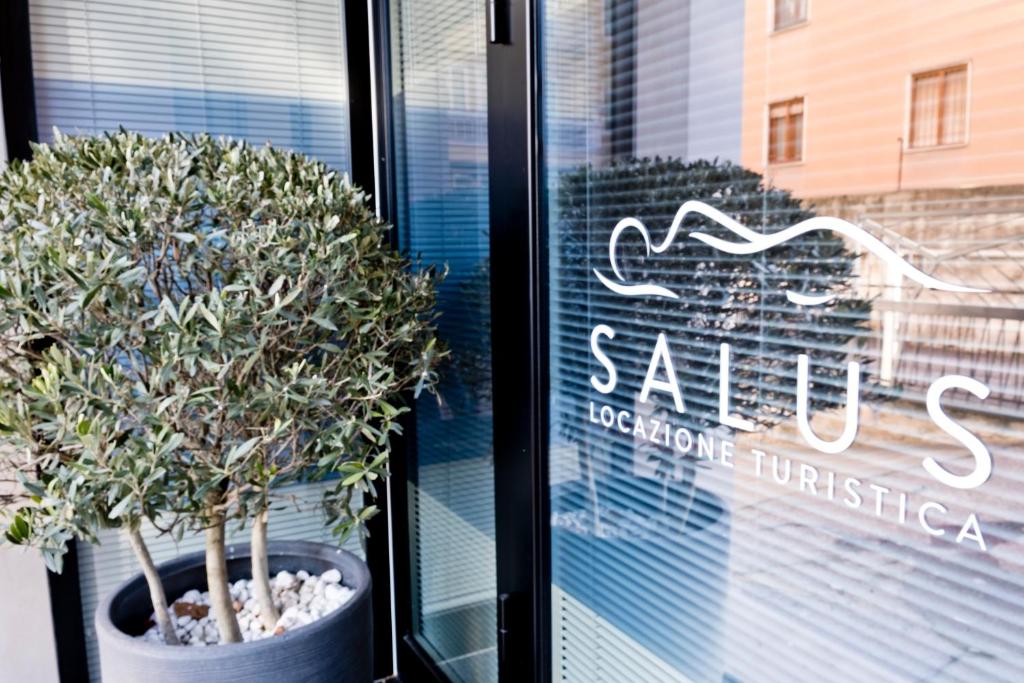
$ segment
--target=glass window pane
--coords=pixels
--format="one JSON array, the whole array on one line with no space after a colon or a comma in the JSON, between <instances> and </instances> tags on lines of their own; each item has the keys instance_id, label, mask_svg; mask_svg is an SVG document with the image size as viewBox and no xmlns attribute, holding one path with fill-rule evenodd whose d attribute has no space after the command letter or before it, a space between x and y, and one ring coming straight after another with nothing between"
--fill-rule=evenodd
<instances>
[{"instance_id":1,"label":"glass window pane","mask_svg":"<svg viewBox=\"0 0 1024 683\"><path fill-rule=\"evenodd\" d=\"M936 13L934 3L873 3L863 16L822 1L800 32L776 35L767 30L783 3L691 1L676 31L659 30L678 2L652 0L612 13L583 0L543 2L544 187L550 290L550 476L554 680L759 681L882 680L1014 681L1024 669L1024 531L1018 484L1024 476L1024 268L1020 222L1024 220L1024 144L1019 64L1024 18L1009 5L957 5ZM667 71L678 83L651 96Z\"/></svg>"},{"instance_id":2,"label":"glass window pane","mask_svg":"<svg viewBox=\"0 0 1024 683\"><path fill-rule=\"evenodd\" d=\"M476 683L497 680L495 542L491 372L490 285L485 4L466 0L405 0L392 4L393 71L398 213L396 222L405 250L449 272L438 293L439 333L452 355L442 370L438 398L424 396L417 402L413 457L409 465L410 549L413 596L414 637L452 680Z\"/></svg>"},{"instance_id":3,"label":"glass window pane","mask_svg":"<svg viewBox=\"0 0 1024 683\"><path fill-rule=\"evenodd\" d=\"M964 142L966 138L966 118L967 72L965 67L947 71L945 76L943 116L942 125L943 135L942 144L954 144Z\"/></svg>"},{"instance_id":4,"label":"glass window pane","mask_svg":"<svg viewBox=\"0 0 1024 683\"><path fill-rule=\"evenodd\" d=\"M785 160L786 119L783 117L771 119L769 133L770 137L769 146L770 144L769 160L777 162Z\"/></svg>"},{"instance_id":5,"label":"glass window pane","mask_svg":"<svg viewBox=\"0 0 1024 683\"><path fill-rule=\"evenodd\" d=\"M803 113L793 113L790 119L791 136L792 144L792 152L788 159L792 161L798 161L802 159L803 153Z\"/></svg>"},{"instance_id":6,"label":"glass window pane","mask_svg":"<svg viewBox=\"0 0 1024 683\"><path fill-rule=\"evenodd\" d=\"M782 163L798 161L802 158L803 114L803 100L798 98L791 100L771 105L769 109L769 128L768 133L769 161Z\"/></svg>"},{"instance_id":7,"label":"glass window pane","mask_svg":"<svg viewBox=\"0 0 1024 683\"><path fill-rule=\"evenodd\" d=\"M123 126L155 137L170 131L202 132L243 138L259 145L269 142L319 158L341 172L351 168L343 3L317 0L292 0L258 5L188 0L169 0L159 3L36 1L29 3L34 87L38 129L43 140L51 139L53 126L68 134L96 134ZM100 670L93 618L98 603L119 584L139 571L125 538L110 533L101 537L102 545L79 545L80 583L89 672L99 682ZM303 508L283 507L272 516L268 533L273 539L331 541L324 518L309 511L322 494L320 485L303 484L288 491ZM157 563L203 548L202 536L191 536L178 543L147 528L147 541ZM348 548L362 554L358 539L353 539ZM232 536L247 543L248 531Z\"/></svg>"},{"instance_id":8,"label":"glass window pane","mask_svg":"<svg viewBox=\"0 0 1024 683\"><path fill-rule=\"evenodd\" d=\"M807 0L775 0L775 6L774 25L775 29L781 29L786 27L806 20L806 8Z\"/></svg>"},{"instance_id":9,"label":"glass window pane","mask_svg":"<svg viewBox=\"0 0 1024 683\"><path fill-rule=\"evenodd\" d=\"M917 147L926 147L938 144L938 119L939 99L942 77L937 74L922 76L915 76L913 89L912 130L911 145Z\"/></svg>"}]
</instances>

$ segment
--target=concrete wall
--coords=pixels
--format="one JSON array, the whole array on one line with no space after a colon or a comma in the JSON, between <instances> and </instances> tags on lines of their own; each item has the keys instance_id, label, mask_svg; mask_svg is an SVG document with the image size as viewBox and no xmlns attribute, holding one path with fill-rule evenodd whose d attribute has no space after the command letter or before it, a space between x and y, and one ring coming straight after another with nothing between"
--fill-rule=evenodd
<instances>
[{"instance_id":1,"label":"concrete wall","mask_svg":"<svg viewBox=\"0 0 1024 683\"><path fill-rule=\"evenodd\" d=\"M56 651L45 565L34 551L4 545L0 547L0 681L42 683L58 681Z\"/></svg>"},{"instance_id":2,"label":"concrete wall","mask_svg":"<svg viewBox=\"0 0 1024 683\"><path fill-rule=\"evenodd\" d=\"M55 643L46 570L41 558L35 552L0 544L0 681L27 681L44 683L58 680ZM7 157L2 103L0 99L0 171L5 166Z\"/></svg>"}]
</instances>

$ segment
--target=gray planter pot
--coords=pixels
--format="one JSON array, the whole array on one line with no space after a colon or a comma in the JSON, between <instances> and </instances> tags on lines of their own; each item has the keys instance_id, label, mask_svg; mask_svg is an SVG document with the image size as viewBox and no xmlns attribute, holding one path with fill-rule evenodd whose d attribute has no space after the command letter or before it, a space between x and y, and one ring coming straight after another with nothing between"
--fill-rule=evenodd
<instances>
[{"instance_id":1,"label":"gray planter pot","mask_svg":"<svg viewBox=\"0 0 1024 683\"><path fill-rule=\"evenodd\" d=\"M95 620L104 683L235 683L292 683L369 683L372 679L372 633L371 580L365 563L351 553L329 545L306 542L270 542L268 549L270 574L283 570L319 573L335 567L343 574L342 583L356 592L346 605L316 622L272 638L254 642L203 647L175 647L134 639L143 632L152 609L145 581L141 574L123 584L98 607ZM159 566L169 603L191 589L206 590L204 553L192 553ZM238 544L227 548L229 577L233 581L251 576L248 545Z\"/></svg>"}]
</instances>

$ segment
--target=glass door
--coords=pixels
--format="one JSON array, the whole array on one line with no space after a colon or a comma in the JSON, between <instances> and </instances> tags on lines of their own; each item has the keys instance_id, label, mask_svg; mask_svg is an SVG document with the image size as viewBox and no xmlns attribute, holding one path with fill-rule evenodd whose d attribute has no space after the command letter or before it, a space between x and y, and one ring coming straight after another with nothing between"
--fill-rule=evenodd
<instances>
[{"instance_id":1,"label":"glass door","mask_svg":"<svg viewBox=\"0 0 1024 683\"><path fill-rule=\"evenodd\" d=\"M451 353L440 382L438 399L420 399L406 436L407 455L396 459L395 603L400 673L409 680L496 681L517 683L546 677L547 585L545 563L548 524L543 443L545 394L541 326L537 316L543 306L535 182L534 87L532 3L504 0L379 0L377 39L390 44L377 50L391 62L382 66L385 120L391 199L385 202L404 248L427 264L449 269L439 293L440 331Z\"/></svg>"},{"instance_id":2,"label":"glass door","mask_svg":"<svg viewBox=\"0 0 1024 683\"><path fill-rule=\"evenodd\" d=\"M402 248L427 265L448 272L438 291L439 332L451 355L442 368L437 396L425 396L416 403L414 423L408 433L403 496L407 507L404 567L398 568L408 585L408 620L399 619L404 645L451 681L484 682L497 680L495 504L490 316L489 188L485 3L471 0L400 0L390 3L391 76L394 168L394 217Z\"/></svg>"},{"instance_id":3,"label":"glass door","mask_svg":"<svg viewBox=\"0 0 1024 683\"><path fill-rule=\"evenodd\" d=\"M1019 121L1020 3L867 2L858 14L833 1L587 0L398 0L391 19L396 220L406 247L452 269L442 292L443 328L453 353L438 402L418 405L407 480L409 625L400 635L439 676L457 680L623 681L1018 680L1024 667L1024 515L1018 502L1024 455L1024 134Z\"/></svg>"}]
</instances>

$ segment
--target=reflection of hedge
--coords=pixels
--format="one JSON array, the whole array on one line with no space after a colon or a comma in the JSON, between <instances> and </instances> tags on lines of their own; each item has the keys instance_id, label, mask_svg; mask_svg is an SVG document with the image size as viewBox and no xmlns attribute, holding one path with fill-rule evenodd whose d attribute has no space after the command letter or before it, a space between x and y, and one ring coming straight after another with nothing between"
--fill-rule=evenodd
<instances>
[{"instance_id":1,"label":"reflection of hedge","mask_svg":"<svg viewBox=\"0 0 1024 683\"><path fill-rule=\"evenodd\" d=\"M465 280L458 284L457 305L463 310L478 313L479 320L472 336L462 340L454 350L451 359L452 369L461 380L466 390L475 400L490 403L492 399L491 358L490 257L484 257ZM441 335L445 334L445 327L442 320Z\"/></svg>"},{"instance_id":2,"label":"reflection of hedge","mask_svg":"<svg viewBox=\"0 0 1024 683\"><path fill-rule=\"evenodd\" d=\"M707 218L691 215L685 220L674 244L664 253L646 257L637 231L624 232L617 252L621 271L629 282L662 284L680 295L678 300L654 297L628 298L605 289L592 273L595 268L611 276L607 247L613 226L623 217L637 217L646 224L654 244L660 243L682 202L692 199L703 201L759 232L772 233L815 215L786 191L764 187L761 175L728 162L648 158L617 162L606 168L583 167L561 176L552 230L556 231L552 257L559 303L552 316L561 356L561 375L580 399L595 395L589 384L590 374L606 375L589 351L589 333L600 322L616 328L616 337L601 344L617 364L620 384L609 398L621 408L632 408L632 394L640 390L658 332L667 333L688 412L674 420L697 430L717 426L719 348L721 341L732 344L732 410L767 427L794 413L797 354L809 353L812 367L812 409L830 408L844 403L849 341L859 334L869 315L870 302L842 296L825 305L801 308L785 298L786 289L808 294L841 293L848 288L855 258L838 235L818 230L761 254L733 257L686 236L695 229L736 243L740 238ZM566 432L580 425L582 400L563 403ZM658 408L673 412L671 396L655 391Z\"/></svg>"}]
</instances>

